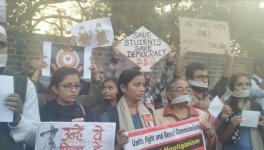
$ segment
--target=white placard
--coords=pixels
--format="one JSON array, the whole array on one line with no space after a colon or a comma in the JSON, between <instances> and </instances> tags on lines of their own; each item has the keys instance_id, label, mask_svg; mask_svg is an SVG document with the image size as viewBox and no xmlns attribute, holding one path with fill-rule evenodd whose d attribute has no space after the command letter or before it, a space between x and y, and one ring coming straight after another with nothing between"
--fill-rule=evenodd
<instances>
[{"instance_id":1,"label":"white placard","mask_svg":"<svg viewBox=\"0 0 264 150\"><path fill-rule=\"evenodd\" d=\"M43 56L45 56L44 60L47 64L46 68L42 68L42 75L45 76L51 76L52 72L56 71L57 68L63 67L67 67L76 68L79 72L80 73L82 78L86 79L90 79L91 77L91 73L90 68L91 64L90 59L92 53L92 49L87 47L86 48L77 46L74 46L62 44L48 42L44 42L43 45Z\"/></svg>"},{"instance_id":2,"label":"white placard","mask_svg":"<svg viewBox=\"0 0 264 150\"><path fill-rule=\"evenodd\" d=\"M217 118L219 114L220 114L222 110L224 105L222 101L220 100L218 96L216 96L211 102L209 106L208 110L213 117Z\"/></svg>"},{"instance_id":3,"label":"white placard","mask_svg":"<svg viewBox=\"0 0 264 150\"><path fill-rule=\"evenodd\" d=\"M195 19L183 17L179 17L180 33L180 37L181 49L194 52L211 53L221 54L225 54L226 50L230 51L230 36L228 23L219 21L206 20L202 19Z\"/></svg>"},{"instance_id":4,"label":"white placard","mask_svg":"<svg viewBox=\"0 0 264 150\"><path fill-rule=\"evenodd\" d=\"M12 122L13 120L13 112L8 109L4 104L9 93L10 94L14 93L14 80L13 76L10 76L0 75L0 83L5 86L1 88L0 93L0 122Z\"/></svg>"},{"instance_id":5,"label":"white placard","mask_svg":"<svg viewBox=\"0 0 264 150\"><path fill-rule=\"evenodd\" d=\"M116 48L124 55L133 62L139 66L142 70L142 71L147 72L151 71L151 67L163 57L168 53L171 51L171 50L168 45L155 35L143 26L140 28L120 43L118 44Z\"/></svg>"},{"instance_id":6,"label":"white placard","mask_svg":"<svg viewBox=\"0 0 264 150\"><path fill-rule=\"evenodd\" d=\"M0 0L0 22L6 22L6 5L7 5L5 0Z\"/></svg>"},{"instance_id":7,"label":"white placard","mask_svg":"<svg viewBox=\"0 0 264 150\"><path fill-rule=\"evenodd\" d=\"M112 27L111 21L109 17L105 17L107 18L100 18L91 20L72 26L72 28L71 32L74 37L77 37L77 42L79 46L86 47L100 47L111 46L113 41L114 35L114 33Z\"/></svg>"},{"instance_id":8,"label":"white placard","mask_svg":"<svg viewBox=\"0 0 264 150\"><path fill-rule=\"evenodd\" d=\"M89 150L96 149L105 150L109 149L110 150L114 150L115 143L115 139L116 123L110 123L88 122L43 122L39 124L39 128L37 133L36 140L35 150L58 150L56 149L65 150Z\"/></svg>"},{"instance_id":9,"label":"white placard","mask_svg":"<svg viewBox=\"0 0 264 150\"><path fill-rule=\"evenodd\" d=\"M258 111L251 111L243 110L242 113L242 123L241 121L240 126L251 127L256 128L258 125L260 114L260 112Z\"/></svg>"}]
</instances>

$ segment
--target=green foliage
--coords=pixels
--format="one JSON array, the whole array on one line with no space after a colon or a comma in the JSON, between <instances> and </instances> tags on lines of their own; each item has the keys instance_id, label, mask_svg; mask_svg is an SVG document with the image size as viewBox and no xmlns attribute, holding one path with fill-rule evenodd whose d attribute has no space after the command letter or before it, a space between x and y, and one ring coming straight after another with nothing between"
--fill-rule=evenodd
<instances>
[{"instance_id":1,"label":"green foliage","mask_svg":"<svg viewBox=\"0 0 264 150\"><path fill-rule=\"evenodd\" d=\"M264 32L263 28L264 22L264 10L259 8L259 0L185 0L67 0L72 3L73 14L68 15L66 10L70 8L60 8L53 14L47 15L47 11L51 10L51 8L56 8L57 4L67 1L65 0L8 0L8 13L8 20L7 25L10 30L29 32L36 32L40 23L46 22L52 27L47 34L54 34L62 36L67 36L70 30L68 27L76 23L95 18L107 16L110 16L112 21L113 26L116 36L124 33L128 35L132 33L141 26L145 26L168 43L179 45L179 38L178 17L181 16L196 18L217 20L222 21L226 21L229 23L231 34L233 53L244 56L245 55L255 56L264 50Z\"/></svg>"}]
</instances>

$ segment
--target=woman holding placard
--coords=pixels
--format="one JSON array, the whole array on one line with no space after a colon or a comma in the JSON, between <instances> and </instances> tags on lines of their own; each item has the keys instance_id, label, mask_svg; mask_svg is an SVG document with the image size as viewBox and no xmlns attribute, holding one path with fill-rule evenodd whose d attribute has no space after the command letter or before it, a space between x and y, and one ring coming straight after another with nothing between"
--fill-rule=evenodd
<instances>
[{"instance_id":1,"label":"woman holding placard","mask_svg":"<svg viewBox=\"0 0 264 150\"><path fill-rule=\"evenodd\" d=\"M219 138L222 142L223 150L233 150L237 149L244 150L264 150L263 143L263 135L264 119L261 115L263 112L260 105L256 103L253 99L250 98L250 86L251 88L250 80L247 74L243 73L237 73L232 75L229 82L230 96L226 102L232 109L233 115L229 117L226 123L221 126L219 131Z\"/></svg>"},{"instance_id":2,"label":"woman holding placard","mask_svg":"<svg viewBox=\"0 0 264 150\"><path fill-rule=\"evenodd\" d=\"M138 70L140 69L127 69L122 72L119 78L119 85L121 96L117 105L118 116L119 122L119 127L120 129L117 134L117 139L119 146L120 147L128 142L128 138L125 132L143 128L152 127L156 125L156 121L155 117L154 112L153 110L148 108L143 104L142 99L144 95L145 87L145 80L144 75Z\"/></svg>"}]
</instances>

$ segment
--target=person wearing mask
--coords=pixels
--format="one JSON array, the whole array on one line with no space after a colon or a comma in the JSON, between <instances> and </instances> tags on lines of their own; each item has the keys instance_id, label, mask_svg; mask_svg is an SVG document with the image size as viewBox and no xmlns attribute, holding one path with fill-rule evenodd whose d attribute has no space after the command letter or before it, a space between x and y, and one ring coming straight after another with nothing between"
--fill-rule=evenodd
<instances>
[{"instance_id":1,"label":"person wearing mask","mask_svg":"<svg viewBox=\"0 0 264 150\"><path fill-rule=\"evenodd\" d=\"M218 135L222 143L222 150L233 150L237 149L242 150L264 150L263 143L263 135L264 119L261 115L257 128L245 127L239 125L243 119L241 116L243 110L247 110L260 111L263 116L263 111L261 107L255 100L250 98L250 88L251 86L250 79L247 74L243 73L236 73L231 76L229 83L229 88L231 92L230 96L226 102L232 109L233 113L229 118L227 122L220 127Z\"/></svg>"},{"instance_id":2,"label":"person wearing mask","mask_svg":"<svg viewBox=\"0 0 264 150\"><path fill-rule=\"evenodd\" d=\"M256 102L258 102L261 106L263 110L264 108L264 81L263 83L264 75L264 58L263 56L255 59L253 65L253 74L251 78L251 96L255 98L256 98Z\"/></svg>"},{"instance_id":3,"label":"person wearing mask","mask_svg":"<svg viewBox=\"0 0 264 150\"><path fill-rule=\"evenodd\" d=\"M49 91L53 94L54 99L48 102L42 107L40 112L41 120L41 121L46 122L85 122L89 120L88 116L88 111L86 111L84 107L76 102L77 97L81 88L80 78L79 73L76 69L72 68L62 67L57 69L51 79L49 87Z\"/></svg>"},{"instance_id":4,"label":"person wearing mask","mask_svg":"<svg viewBox=\"0 0 264 150\"><path fill-rule=\"evenodd\" d=\"M191 87L193 91L192 105L202 110L207 111L208 108L211 100L216 96L221 97L225 92L229 77L232 75L233 58L227 51L226 53L227 61L226 66L224 70L224 72L220 79L216 84L213 89L209 90L209 76L207 68L205 64L196 62L193 62L187 65L185 69L185 75L186 79Z\"/></svg>"},{"instance_id":5,"label":"person wearing mask","mask_svg":"<svg viewBox=\"0 0 264 150\"><path fill-rule=\"evenodd\" d=\"M213 124L215 119L211 117L209 113L206 112L196 108L190 105L187 104L191 102L192 96L191 98L192 90L188 84L185 80L179 79L175 79L177 80L172 80L167 86L166 91L166 95L168 102L165 106L164 108L158 109L156 111L157 119L157 123L163 125L164 125L175 122L197 117L201 119L200 125L201 129L203 129L205 137L206 137L206 147L211 150L216 149L217 140L217 136Z\"/></svg>"},{"instance_id":6,"label":"person wearing mask","mask_svg":"<svg viewBox=\"0 0 264 150\"><path fill-rule=\"evenodd\" d=\"M8 71L6 65L8 55L7 52L8 52L7 35L4 27L0 25L0 75L6 75L14 77L14 93L10 93L7 97L5 102L4 102L8 109L12 111L14 114L13 118L13 122L7 123L0 123L0 145L1 149L12 150L24 150L25 144L29 147L34 147L35 143L35 137L37 129L37 125L40 121L38 104L38 100L35 88L33 83L27 77L15 75Z\"/></svg>"}]
</instances>

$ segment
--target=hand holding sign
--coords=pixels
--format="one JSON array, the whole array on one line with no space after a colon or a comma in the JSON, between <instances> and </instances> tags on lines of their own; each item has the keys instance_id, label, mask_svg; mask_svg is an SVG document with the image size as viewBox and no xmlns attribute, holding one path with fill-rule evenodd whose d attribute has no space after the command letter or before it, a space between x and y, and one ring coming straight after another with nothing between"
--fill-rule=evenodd
<instances>
[{"instance_id":1,"label":"hand holding sign","mask_svg":"<svg viewBox=\"0 0 264 150\"><path fill-rule=\"evenodd\" d=\"M258 124L258 125L262 126L263 129L264 127L264 117L262 116L260 116L260 120Z\"/></svg>"},{"instance_id":2,"label":"hand holding sign","mask_svg":"<svg viewBox=\"0 0 264 150\"><path fill-rule=\"evenodd\" d=\"M224 104L223 109L220 115L222 115L220 117L221 119L225 119L231 116L233 112L232 111L231 107L229 105L225 105Z\"/></svg>"},{"instance_id":3,"label":"hand holding sign","mask_svg":"<svg viewBox=\"0 0 264 150\"><path fill-rule=\"evenodd\" d=\"M167 55L166 61L171 63L176 60L176 53L177 55L176 48L174 46L170 46L171 50Z\"/></svg>"},{"instance_id":4,"label":"hand holding sign","mask_svg":"<svg viewBox=\"0 0 264 150\"><path fill-rule=\"evenodd\" d=\"M230 124L235 127L236 126L242 121L242 117L240 116L233 116L230 121Z\"/></svg>"},{"instance_id":5,"label":"hand holding sign","mask_svg":"<svg viewBox=\"0 0 264 150\"><path fill-rule=\"evenodd\" d=\"M126 134L124 130L119 130L117 133L117 142L120 146L124 147L122 146L128 143L128 135Z\"/></svg>"}]
</instances>

